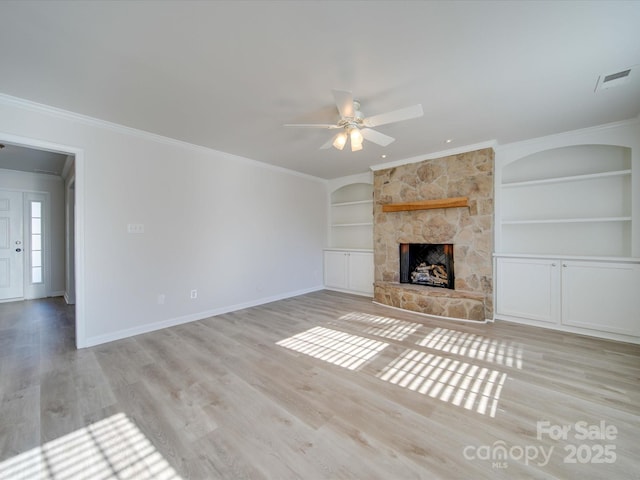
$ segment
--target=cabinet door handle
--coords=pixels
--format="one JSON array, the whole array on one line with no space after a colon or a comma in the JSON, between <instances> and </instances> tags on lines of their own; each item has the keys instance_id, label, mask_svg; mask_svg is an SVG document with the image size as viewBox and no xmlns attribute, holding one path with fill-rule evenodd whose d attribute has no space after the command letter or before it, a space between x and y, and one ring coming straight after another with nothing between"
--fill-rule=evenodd
<instances>
[{"instance_id":1,"label":"cabinet door handle","mask_svg":"<svg viewBox=\"0 0 640 480\"><path fill-rule=\"evenodd\" d=\"M551 266L554 267L556 266L556 263L552 263Z\"/></svg>"},{"instance_id":2,"label":"cabinet door handle","mask_svg":"<svg viewBox=\"0 0 640 480\"><path fill-rule=\"evenodd\" d=\"M567 267L567 264L564 264L561 266L566 267Z\"/></svg>"}]
</instances>

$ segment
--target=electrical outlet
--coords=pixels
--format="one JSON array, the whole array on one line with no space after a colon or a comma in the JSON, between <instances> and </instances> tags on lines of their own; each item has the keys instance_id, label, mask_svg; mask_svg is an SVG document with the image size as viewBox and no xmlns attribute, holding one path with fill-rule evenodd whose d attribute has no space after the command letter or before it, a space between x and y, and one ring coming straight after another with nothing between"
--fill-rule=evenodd
<instances>
[{"instance_id":1,"label":"electrical outlet","mask_svg":"<svg viewBox=\"0 0 640 480\"><path fill-rule=\"evenodd\" d=\"M144 232L144 224L135 224L131 223L127 225L127 232L131 234L143 234Z\"/></svg>"},{"instance_id":2,"label":"electrical outlet","mask_svg":"<svg viewBox=\"0 0 640 480\"><path fill-rule=\"evenodd\" d=\"M196 299L197 297L197 290L195 289L193 290L191 290L190 294L190 298L192 299Z\"/></svg>"},{"instance_id":3,"label":"electrical outlet","mask_svg":"<svg viewBox=\"0 0 640 480\"><path fill-rule=\"evenodd\" d=\"M159 305L163 305L165 302L165 294L158 294L157 299L158 306Z\"/></svg>"}]
</instances>

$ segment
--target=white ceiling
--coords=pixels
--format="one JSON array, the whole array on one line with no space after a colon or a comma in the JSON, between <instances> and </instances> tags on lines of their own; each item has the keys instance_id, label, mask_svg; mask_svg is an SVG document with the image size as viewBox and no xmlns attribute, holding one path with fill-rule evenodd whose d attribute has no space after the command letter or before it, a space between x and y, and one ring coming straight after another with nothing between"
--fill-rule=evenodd
<instances>
[{"instance_id":1,"label":"white ceiling","mask_svg":"<svg viewBox=\"0 0 640 480\"><path fill-rule=\"evenodd\" d=\"M640 64L640 1L492 1L262 1L28 2L0 1L0 92L325 178L331 178L367 171L369 166L492 140L506 143L640 116L640 68L633 71L628 84L594 93L598 77ZM376 128L397 140L385 148L366 142L361 152L318 149L333 134L327 130L285 129L283 123L330 123L337 119L331 89L353 90L366 117L421 102L426 113L422 118Z\"/></svg>"}]
</instances>

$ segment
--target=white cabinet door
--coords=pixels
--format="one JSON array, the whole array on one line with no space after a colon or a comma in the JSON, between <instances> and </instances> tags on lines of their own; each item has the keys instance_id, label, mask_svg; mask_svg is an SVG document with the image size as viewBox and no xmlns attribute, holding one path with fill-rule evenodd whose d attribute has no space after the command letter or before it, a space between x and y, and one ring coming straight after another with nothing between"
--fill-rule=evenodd
<instances>
[{"instance_id":1,"label":"white cabinet door","mask_svg":"<svg viewBox=\"0 0 640 480\"><path fill-rule=\"evenodd\" d=\"M348 288L351 290L363 293L373 294L373 287L374 269L373 254L364 252L348 252Z\"/></svg>"},{"instance_id":2,"label":"white cabinet door","mask_svg":"<svg viewBox=\"0 0 640 480\"><path fill-rule=\"evenodd\" d=\"M640 265L635 264L571 261L562 261L562 323L572 326L630 335L640 336Z\"/></svg>"},{"instance_id":3,"label":"white cabinet door","mask_svg":"<svg viewBox=\"0 0 640 480\"><path fill-rule=\"evenodd\" d=\"M347 289L348 285L347 266L347 256L345 251L324 251L324 278L325 286L334 288Z\"/></svg>"},{"instance_id":4,"label":"white cabinet door","mask_svg":"<svg viewBox=\"0 0 640 480\"><path fill-rule=\"evenodd\" d=\"M559 300L559 261L542 259L497 258L497 276L496 274L497 290L497 301L496 310L498 314L550 323L558 323L560 311Z\"/></svg>"},{"instance_id":5,"label":"white cabinet door","mask_svg":"<svg viewBox=\"0 0 640 480\"><path fill-rule=\"evenodd\" d=\"M373 295L373 283L374 275L373 254L369 252L347 251L324 251L324 278L326 287L349 292L369 295Z\"/></svg>"}]
</instances>

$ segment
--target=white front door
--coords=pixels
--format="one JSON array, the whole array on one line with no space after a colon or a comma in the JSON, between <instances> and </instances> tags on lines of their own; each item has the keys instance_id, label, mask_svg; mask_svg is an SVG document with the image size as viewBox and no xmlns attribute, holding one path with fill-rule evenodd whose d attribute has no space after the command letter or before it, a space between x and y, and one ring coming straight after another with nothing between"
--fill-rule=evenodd
<instances>
[{"instance_id":1,"label":"white front door","mask_svg":"<svg viewBox=\"0 0 640 480\"><path fill-rule=\"evenodd\" d=\"M22 298L24 285L23 279L24 255L23 222L23 197L21 192L0 190L0 301L17 298Z\"/></svg>"}]
</instances>

